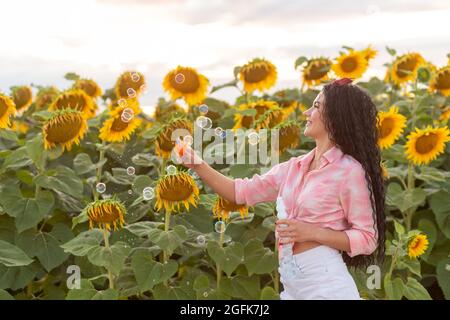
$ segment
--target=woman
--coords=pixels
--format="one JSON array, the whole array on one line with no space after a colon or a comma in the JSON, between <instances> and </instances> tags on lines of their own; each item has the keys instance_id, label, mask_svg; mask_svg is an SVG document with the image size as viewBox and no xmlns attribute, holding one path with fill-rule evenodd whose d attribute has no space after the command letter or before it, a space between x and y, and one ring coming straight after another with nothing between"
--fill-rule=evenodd
<instances>
[{"instance_id":1,"label":"woman","mask_svg":"<svg viewBox=\"0 0 450 320\"><path fill-rule=\"evenodd\" d=\"M357 86L352 84L350 79L344 78L325 85L314 101L312 107L303 113L308 119L303 133L316 141L316 147L308 153L274 166L265 175L255 175L250 179L231 179L216 171L198 157L189 147L182 160L184 165L195 170L200 178L221 196L238 204L253 205L260 202L282 199L289 218L277 220L276 227L280 245L293 244L293 258L296 268L294 276L285 274L280 270L284 290L280 295L281 299L360 299L359 293L347 267L365 267L376 262L382 262L384 257L385 225L384 207L385 191L380 164L380 152L378 147L377 110L369 95Z\"/></svg>"}]
</instances>

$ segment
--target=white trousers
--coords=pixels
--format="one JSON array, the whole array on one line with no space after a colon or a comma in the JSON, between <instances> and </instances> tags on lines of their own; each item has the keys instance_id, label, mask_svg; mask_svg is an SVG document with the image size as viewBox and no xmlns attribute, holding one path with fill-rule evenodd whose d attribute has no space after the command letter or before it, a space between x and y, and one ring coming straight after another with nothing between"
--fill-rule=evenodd
<instances>
[{"instance_id":1,"label":"white trousers","mask_svg":"<svg viewBox=\"0 0 450 320\"><path fill-rule=\"evenodd\" d=\"M298 269L297 276L288 280L283 274L280 274L280 278L285 290L281 292L280 296L281 300L361 300L360 296L355 283L345 264L339 251L327 246L322 245L312 249L293 255L294 261Z\"/></svg>"}]
</instances>

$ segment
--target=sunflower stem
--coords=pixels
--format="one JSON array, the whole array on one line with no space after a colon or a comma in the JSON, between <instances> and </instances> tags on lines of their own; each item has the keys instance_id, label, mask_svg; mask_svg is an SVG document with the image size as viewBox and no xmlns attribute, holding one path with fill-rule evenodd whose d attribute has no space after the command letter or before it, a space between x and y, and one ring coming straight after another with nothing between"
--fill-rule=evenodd
<instances>
[{"instance_id":1,"label":"sunflower stem","mask_svg":"<svg viewBox=\"0 0 450 320\"><path fill-rule=\"evenodd\" d=\"M219 263L216 263L216 283L217 291L221 290L220 289L220 286L222 274L222 269ZM222 249L223 245L224 239L224 224L222 223L220 227L221 227L219 239L219 245Z\"/></svg>"},{"instance_id":2,"label":"sunflower stem","mask_svg":"<svg viewBox=\"0 0 450 320\"><path fill-rule=\"evenodd\" d=\"M100 163L104 160L104 156L106 143L105 141L102 141L102 147L99 152L99 163ZM97 167L96 180L96 184L99 183L102 175L102 170L103 164L102 164ZM95 188L94 195L94 200L98 200L99 198L99 193Z\"/></svg>"},{"instance_id":3,"label":"sunflower stem","mask_svg":"<svg viewBox=\"0 0 450 320\"><path fill-rule=\"evenodd\" d=\"M104 238L105 246L106 249L110 251L111 251L109 243L109 235L105 225L102 229ZM110 269L108 268L107 267L108 272L109 286L110 289L114 289L114 286L113 275Z\"/></svg>"}]
</instances>

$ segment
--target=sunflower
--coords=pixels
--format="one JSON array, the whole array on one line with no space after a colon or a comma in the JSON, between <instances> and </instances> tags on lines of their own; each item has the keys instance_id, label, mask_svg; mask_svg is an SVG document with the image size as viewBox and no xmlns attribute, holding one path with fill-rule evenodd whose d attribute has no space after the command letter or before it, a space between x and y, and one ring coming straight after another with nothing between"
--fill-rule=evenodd
<instances>
[{"instance_id":1,"label":"sunflower","mask_svg":"<svg viewBox=\"0 0 450 320\"><path fill-rule=\"evenodd\" d=\"M154 114L155 121L156 120L162 122L167 119L171 117L173 115L180 115L178 116L186 115L186 112L182 107L175 103L168 103L164 104L158 104L155 109Z\"/></svg>"},{"instance_id":2,"label":"sunflower","mask_svg":"<svg viewBox=\"0 0 450 320\"><path fill-rule=\"evenodd\" d=\"M294 98L294 94L291 92L297 93L297 90L293 91L294 90L284 89L286 90L281 90L274 93L274 96L275 100L278 104L283 110L285 112L286 116L288 116L296 110L300 105L300 103L296 100L294 99L298 98L296 94Z\"/></svg>"},{"instance_id":3,"label":"sunflower","mask_svg":"<svg viewBox=\"0 0 450 320\"><path fill-rule=\"evenodd\" d=\"M334 63L331 67L338 77L345 77L355 79L360 78L364 73L367 69L368 65L368 60L366 60L364 53L359 51L351 50L347 53L344 53L336 59L336 63Z\"/></svg>"},{"instance_id":4,"label":"sunflower","mask_svg":"<svg viewBox=\"0 0 450 320\"><path fill-rule=\"evenodd\" d=\"M286 113L281 108L277 107L276 108L270 109L260 116L257 121L255 121L254 125L256 130L263 129L270 129L282 122L286 117Z\"/></svg>"},{"instance_id":5,"label":"sunflower","mask_svg":"<svg viewBox=\"0 0 450 320\"><path fill-rule=\"evenodd\" d=\"M172 175L164 175L158 180L156 188L156 199L155 210L160 211L163 206L165 210L170 213L174 212L179 212L182 203L187 210L189 210L189 203L196 207L199 199L199 190L194 180L187 172L180 171Z\"/></svg>"},{"instance_id":6,"label":"sunflower","mask_svg":"<svg viewBox=\"0 0 450 320\"><path fill-rule=\"evenodd\" d=\"M378 51L374 49L373 49L371 45L370 44L367 48L361 51L360 51L363 55L365 59L369 62L371 60L377 55Z\"/></svg>"},{"instance_id":7,"label":"sunflower","mask_svg":"<svg viewBox=\"0 0 450 320\"><path fill-rule=\"evenodd\" d=\"M79 89L71 89L59 95L53 102L49 107L50 111L66 109L72 109L80 111L85 118L88 119L94 116L97 110L97 106L94 102L92 98L86 94L83 90Z\"/></svg>"},{"instance_id":8,"label":"sunflower","mask_svg":"<svg viewBox=\"0 0 450 320\"><path fill-rule=\"evenodd\" d=\"M244 91L249 92L253 92L254 90L258 90L261 92L270 88L275 85L277 78L277 71L275 66L270 62L264 59L256 58L240 68L239 73L239 78L243 83L244 87Z\"/></svg>"},{"instance_id":9,"label":"sunflower","mask_svg":"<svg viewBox=\"0 0 450 320\"><path fill-rule=\"evenodd\" d=\"M402 114L398 113L398 108L392 105L388 112L380 111L378 114L378 126L379 136L378 143L381 149L385 149L391 147L394 143L400 136L406 126L407 119Z\"/></svg>"},{"instance_id":10,"label":"sunflower","mask_svg":"<svg viewBox=\"0 0 450 320\"><path fill-rule=\"evenodd\" d=\"M218 219L223 221L227 221L229 217L231 212L239 212L242 218L246 217L248 214L248 207L244 205L239 205L235 203L229 201L219 196L216 200L215 202L212 210L214 217L218 218Z\"/></svg>"},{"instance_id":11,"label":"sunflower","mask_svg":"<svg viewBox=\"0 0 450 320\"><path fill-rule=\"evenodd\" d=\"M389 173L387 169L387 167L384 161L381 161L380 164L382 175L383 179L388 179L389 177Z\"/></svg>"},{"instance_id":12,"label":"sunflower","mask_svg":"<svg viewBox=\"0 0 450 320\"><path fill-rule=\"evenodd\" d=\"M238 111L242 111L250 109L256 109L256 115L254 116L244 115L238 112L234 116L235 126L231 129L235 130L237 129L244 128L249 129L253 127L254 121L256 120L268 110L278 108L278 104L274 101L259 100L259 101L247 104L240 105L237 109Z\"/></svg>"},{"instance_id":13,"label":"sunflower","mask_svg":"<svg viewBox=\"0 0 450 320\"><path fill-rule=\"evenodd\" d=\"M397 58L394 62L391 69L390 74L390 78L395 84L400 85L415 79L417 75L417 71L420 66L425 63L424 59L420 54L416 53L408 53Z\"/></svg>"},{"instance_id":14,"label":"sunflower","mask_svg":"<svg viewBox=\"0 0 450 320\"><path fill-rule=\"evenodd\" d=\"M20 86L22 87L17 87L12 90L12 97L16 107L16 110L19 111L24 110L30 106L32 102L33 97L31 88L28 86Z\"/></svg>"},{"instance_id":15,"label":"sunflower","mask_svg":"<svg viewBox=\"0 0 450 320\"><path fill-rule=\"evenodd\" d=\"M418 234L418 235L413 236L410 240L408 244L408 254L410 258L416 258L424 254L428 247L429 243L429 242L426 235L422 234Z\"/></svg>"},{"instance_id":16,"label":"sunflower","mask_svg":"<svg viewBox=\"0 0 450 320\"><path fill-rule=\"evenodd\" d=\"M137 118L136 115L140 113L140 109L138 105L136 100L128 100L128 103L125 105L116 107L116 108L109 112L110 118L105 121L100 131L99 138L104 141L111 142L120 142L125 141L130 139L130 137L134 132L142 123L141 119ZM133 115L131 119L127 120L123 115L126 109L133 109Z\"/></svg>"},{"instance_id":17,"label":"sunflower","mask_svg":"<svg viewBox=\"0 0 450 320\"><path fill-rule=\"evenodd\" d=\"M21 134L26 134L29 130L29 125L24 121L13 120L10 125L10 129L17 132Z\"/></svg>"},{"instance_id":18,"label":"sunflower","mask_svg":"<svg viewBox=\"0 0 450 320\"><path fill-rule=\"evenodd\" d=\"M200 103L205 99L209 83L209 80L203 75L198 73L194 68L178 66L177 68L170 71L164 78L163 83L163 87L166 92L168 92L172 100L175 100L182 97L188 105L194 105Z\"/></svg>"},{"instance_id":19,"label":"sunflower","mask_svg":"<svg viewBox=\"0 0 450 320\"><path fill-rule=\"evenodd\" d=\"M447 97L450 96L450 66L445 66L436 71L430 81L430 91L438 91L443 95Z\"/></svg>"},{"instance_id":20,"label":"sunflower","mask_svg":"<svg viewBox=\"0 0 450 320\"><path fill-rule=\"evenodd\" d=\"M87 205L83 212L87 215L89 222L89 227L93 228L95 223L100 229L111 230L111 224L115 230L117 230L119 225L123 228L124 222L124 215L126 214L126 210L124 205L114 197L109 199L97 200Z\"/></svg>"},{"instance_id":21,"label":"sunflower","mask_svg":"<svg viewBox=\"0 0 450 320\"><path fill-rule=\"evenodd\" d=\"M36 109L39 110L44 109L52 103L56 97L60 94L59 90L55 87L48 87L39 90L36 96L35 103Z\"/></svg>"},{"instance_id":22,"label":"sunflower","mask_svg":"<svg viewBox=\"0 0 450 320\"><path fill-rule=\"evenodd\" d=\"M302 87L306 84L308 87L312 87L321 83L329 79L328 74L331 69L332 63L330 59L324 58L315 58L308 61L306 65L302 71L303 82Z\"/></svg>"},{"instance_id":23,"label":"sunflower","mask_svg":"<svg viewBox=\"0 0 450 320\"><path fill-rule=\"evenodd\" d=\"M98 97L102 95L102 91L100 87L94 80L88 79L77 79L73 86L74 89L80 89L82 90L88 95L92 98L94 98Z\"/></svg>"},{"instance_id":24,"label":"sunflower","mask_svg":"<svg viewBox=\"0 0 450 320\"><path fill-rule=\"evenodd\" d=\"M450 107L447 107L441 114L439 118L440 121L444 121L444 122L448 120L449 118L450 120Z\"/></svg>"},{"instance_id":25,"label":"sunflower","mask_svg":"<svg viewBox=\"0 0 450 320\"><path fill-rule=\"evenodd\" d=\"M176 143L172 140L172 134L175 130L180 129L185 129L192 135L193 130L192 123L188 120L184 118L180 117L176 117L168 121L168 123L164 124L159 133L156 139L156 149L155 151L157 155L165 159L169 159L171 155L172 150Z\"/></svg>"},{"instance_id":26,"label":"sunflower","mask_svg":"<svg viewBox=\"0 0 450 320\"><path fill-rule=\"evenodd\" d=\"M10 117L15 115L16 111L15 105L13 100L8 96L0 93L0 128L7 128L10 124Z\"/></svg>"},{"instance_id":27,"label":"sunflower","mask_svg":"<svg viewBox=\"0 0 450 320\"><path fill-rule=\"evenodd\" d=\"M63 149L71 150L73 144L79 144L81 138L83 137L87 130L87 124L86 120L79 111L71 109L64 109L53 112L51 117L45 123L42 130L43 130L44 144L45 149L51 149L57 145L61 145Z\"/></svg>"},{"instance_id":28,"label":"sunflower","mask_svg":"<svg viewBox=\"0 0 450 320\"><path fill-rule=\"evenodd\" d=\"M300 142L300 128L298 124L292 120L288 121L285 121L274 127L274 129L278 129L278 144L279 142L278 151L279 153L283 153L286 149L291 148L295 148Z\"/></svg>"},{"instance_id":29,"label":"sunflower","mask_svg":"<svg viewBox=\"0 0 450 320\"><path fill-rule=\"evenodd\" d=\"M124 98L133 98L138 96L144 91L145 85L145 79L142 73L138 72L130 71L126 71L120 75L116 82L115 87L115 92L117 99Z\"/></svg>"},{"instance_id":30,"label":"sunflower","mask_svg":"<svg viewBox=\"0 0 450 320\"><path fill-rule=\"evenodd\" d=\"M428 126L424 129L420 129L416 128L416 131L411 133L408 137L408 140L405 146L407 158L417 165L423 164L427 164L435 159L440 154L444 152L445 144L446 142L450 141L450 136L449 138L450 131L448 127L436 128Z\"/></svg>"}]
</instances>

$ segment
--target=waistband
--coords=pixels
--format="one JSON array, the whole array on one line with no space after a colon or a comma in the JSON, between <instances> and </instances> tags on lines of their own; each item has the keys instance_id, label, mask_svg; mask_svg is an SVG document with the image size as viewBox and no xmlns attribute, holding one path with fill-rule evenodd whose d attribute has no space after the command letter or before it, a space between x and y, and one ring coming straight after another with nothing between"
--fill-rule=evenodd
<instances>
[{"instance_id":1,"label":"waistband","mask_svg":"<svg viewBox=\"0 0 450 320\"><path fill-rule=\"evenodd\" d=\"M339 250L323 245L321 245L316 247L300 253L293 255L294 259L298 262L302 264L307 264L324 262L327 259L342 259L341 253Z\"/></svg>"}]
</instances>

